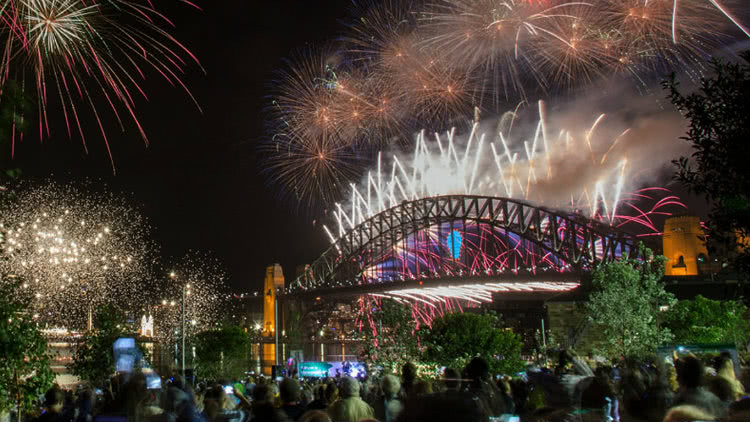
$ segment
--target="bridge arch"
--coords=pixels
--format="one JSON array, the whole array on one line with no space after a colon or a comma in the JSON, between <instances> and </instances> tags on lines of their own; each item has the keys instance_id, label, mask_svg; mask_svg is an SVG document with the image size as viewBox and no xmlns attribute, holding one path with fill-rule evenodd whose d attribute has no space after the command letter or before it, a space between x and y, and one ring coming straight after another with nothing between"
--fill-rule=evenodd
<instances>
[{"instance_id":1,"label":"bridge arch","mask_svg":"<svg viewBox=\"0 0 750 422\"><path fill-rule=\"evenodd\" d=\"M597 263L622 257L634 257L638 254L637 237L579 214L553 210L515 199L470 195L450 195L424 198L399 204L372 217L342 234L304 273L289 285L287 293L375 283L397 284L404 281L462 276L492 275L508 271L537 273L536 263L541 262L547 271L560 272L589 269ZM519 247L532 258L514 266L503 265L502 256L495 253L519 254ZM403 267L398 271L391 268L400 258ZM476 265L476 260L487 261L488 257L492 261ZM461 247L467 251L461 258ZM393 262L393 256L402 256Z\"/></svg>"}]
</instances>

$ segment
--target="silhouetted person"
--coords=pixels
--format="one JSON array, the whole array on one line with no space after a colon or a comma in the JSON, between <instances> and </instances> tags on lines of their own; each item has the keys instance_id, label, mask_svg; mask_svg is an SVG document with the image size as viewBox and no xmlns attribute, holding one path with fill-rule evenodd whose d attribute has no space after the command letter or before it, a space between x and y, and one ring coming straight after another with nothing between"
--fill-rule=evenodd
<instances>
[{"instance_id":1,"label":"silhouetted person","mask_svg":"<svg viewBox=\"0 0 750 422\"><path fill-rule=\"evenodd\" d=\"M314 400L308 404L307 409L310 410L323 410L327 409L328 405L325 398L326 386L325 384L321 384L316 386L313 391L314 393Z\"/></svg>"},{"instance_id":2,"label":"silhouetted person","mask_svg":"<svg viewBox=\"0 0 750 422\"><path fill-rule=\"evenodd\" d=\"M375 418L382 422L391 422L396 420L396 419L403 409L403 402L398 398L401 385L399 379L393 375L386 375L381 382L381 389L383 393L380 397L377 398L373 404Z\"/></svg>"},{"instance_id":3,"label":"silhouetted person","mask_svg":"<svg viewBox=\"0 0 750 422\"><path fill-rule=\"evenodd\" d=\"M416 366L408 361L407 363L402 366L401 377L401 390L400 394L402 399L408 398L412 392L416 379Z\"/></svg>"},{"instance_id":4,"label":"silhouetted person","mask_svg":"<svg viewBox=\"0 0 750 422\"><path fill-rule=\"evenodd\" d=\"M728 409L727 405L712 393L704 388L704 384L703 379L705 370L703 364L696 357L688 356L678 361L676 366L678 382L680 386L680 390L674 402L675 405L691 405L702 409L719 418L726 416Z\"/></svg>"},{"instance_id":5,"label":"silhouetted person","mask_svg":"<svg viewBox=\"0 0 750 422\"><path fill-rule=\"evenodd\" d=\"M364 419L373 417L373 410L371 406L361 399L360 394L360 384L356 379L347 376L342 378L341 393L341 398L329 406L328 412L333 422L357 422Z\"/></svg>"},{"instance_id":6,"label":"silhouetted person","mask_svg":"<svg viewBox=\"0 0 750 422\"><path fill-rule=\"evenodd\" d=\"M46 392L44 397L45 399L45 407L42 414L34 422L69 422L71 419L66 419L63 413L63 408L65 399L65 395L59 387L55 385Z\"/></svg>"},{"instance_id":7,"label":"silhouetted person","mask_svg":"<svg viewBox=\"0 0 750 422\"><path fill-rule=\"evenodd\" d=\"M476 401L468 400L463 396L459 394L455 395L449 395L439 394L416 397L406 402L405 407L398 417L397 422L487 422L489 417L477 406Z\"/></svg>"},{"instance_id":8,"label":"silhouetted person","mask_svg":"<svg viewBox=\"0 0 750 422\"><path fill-rule=\"evenodd\" d=\"M465 368L466 375L471 381L468 387L469 392L477 399L488 416L499 416L505 413L504 401L501 393L490 379L489 366L486 360L480 357L474 357Z\"/></svg>"},{"instance_id":9,"label":"silhouetted person","mask_svg":"<svg viewBox=\"0 0 750 422\"><path fill-rule=\"evenodd\" d=\"M299 404L301 392L299 384L296 380L289 378L284 378L279 387L280 396L282 404L281 409L291 421L298 421L306 409Z\"/></svg>"}]
</instances>

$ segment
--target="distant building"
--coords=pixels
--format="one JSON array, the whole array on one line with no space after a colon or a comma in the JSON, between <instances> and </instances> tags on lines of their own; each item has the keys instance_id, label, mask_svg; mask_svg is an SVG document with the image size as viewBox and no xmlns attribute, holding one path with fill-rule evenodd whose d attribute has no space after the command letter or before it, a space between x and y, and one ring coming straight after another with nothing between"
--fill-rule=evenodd
<instances>
[{"instance_id":1,"label":"distant building","mask_svg":"<svg viewBox=\"0 0 750 422\"><path fill-rule=\"evenodd\" d=\"M665 222L663 238L663 254L667 259L665 266L665 276L698 276L704 264L708 262L708 253L705 240L705 234L700 224L700 219L695 216L669 217Z\"/></svg>"}]
</instances>

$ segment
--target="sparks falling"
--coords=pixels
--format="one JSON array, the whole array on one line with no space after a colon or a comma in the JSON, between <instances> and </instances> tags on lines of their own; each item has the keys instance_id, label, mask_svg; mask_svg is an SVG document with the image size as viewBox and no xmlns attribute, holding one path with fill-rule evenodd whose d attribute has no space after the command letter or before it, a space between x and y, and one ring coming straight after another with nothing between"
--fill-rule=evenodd
<instances>
[{"instance_id":1,"label":"sparks falling","mask_svg":"<svg viewBox=\"0 0 750 422\"><path fill-rule=\"evenodd\" d=\"M453 194L482 195L523 199L554 207L566 207L612 225L618 222L618 209L625 193L624 189L628 175L628 158L619 154L618 145L627 142L628 129L613 139L602 139L597 130L606 120L606 114L593 117L591 126L580 134L564 129L550 135L543 102L538 102L539 118L532 133L517 135L513 130L517 110L506 116L495 134L481 133L479 122L474 125L466 140L458 142L455 128L443 135L435 133L430 138L424 130L418 135L411 156L406 158L394 154L388 162L384 162L382 153L378 155L377 168L369 172L362 186L350 185L352 191L347 205L337 204L334 215L338 225L333 230L326 228L332 242L352 228L379 213L403 202L428 197ZM548 191L562 170L557 166L575 159L588 167L593 178L568 187L570 191L563 194L556 193L557 200L550 201Z\"/></svg>"},{"instance_id":2,"label":"sparks falling","mask_svg":"<svg viewBox=\"0 0 750 422\"><path fill-rule=\"evenodd\" d=\"M143 298L142 283L149 278L149 257L153 248L148 237L148 225L141 215L120 198L110 194L97 195L83 192L72 186L49 184L18 190L16 200L5 201L2 208L2 233L0 269L5 277L13 276L21 279L23 288L33 292L34 306L41 322L72 328L84 328L88 312L100 305L111 303L129 307L138 305Z\"/></svg>"}]
</instances>

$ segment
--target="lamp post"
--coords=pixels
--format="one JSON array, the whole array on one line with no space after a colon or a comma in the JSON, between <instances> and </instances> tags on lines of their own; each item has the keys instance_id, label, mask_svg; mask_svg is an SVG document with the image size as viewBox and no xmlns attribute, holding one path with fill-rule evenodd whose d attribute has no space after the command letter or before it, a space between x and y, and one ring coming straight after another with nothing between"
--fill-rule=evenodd
<instances>
[{"instance_id":1,"label":"lamp post","mask_svg":"<svg viewBox=\"0 0 750 422\"><path fill-rule=\"evenodd\" d=\"M184 379L186 375L185 366L185 301L186 291L188 295L189 293L190 284L182 284L181 309L181 371L183 379ZM174 279L178 276L176 274L173 270L170 274L170 278Z\"/></svg>"}]
</instances>

